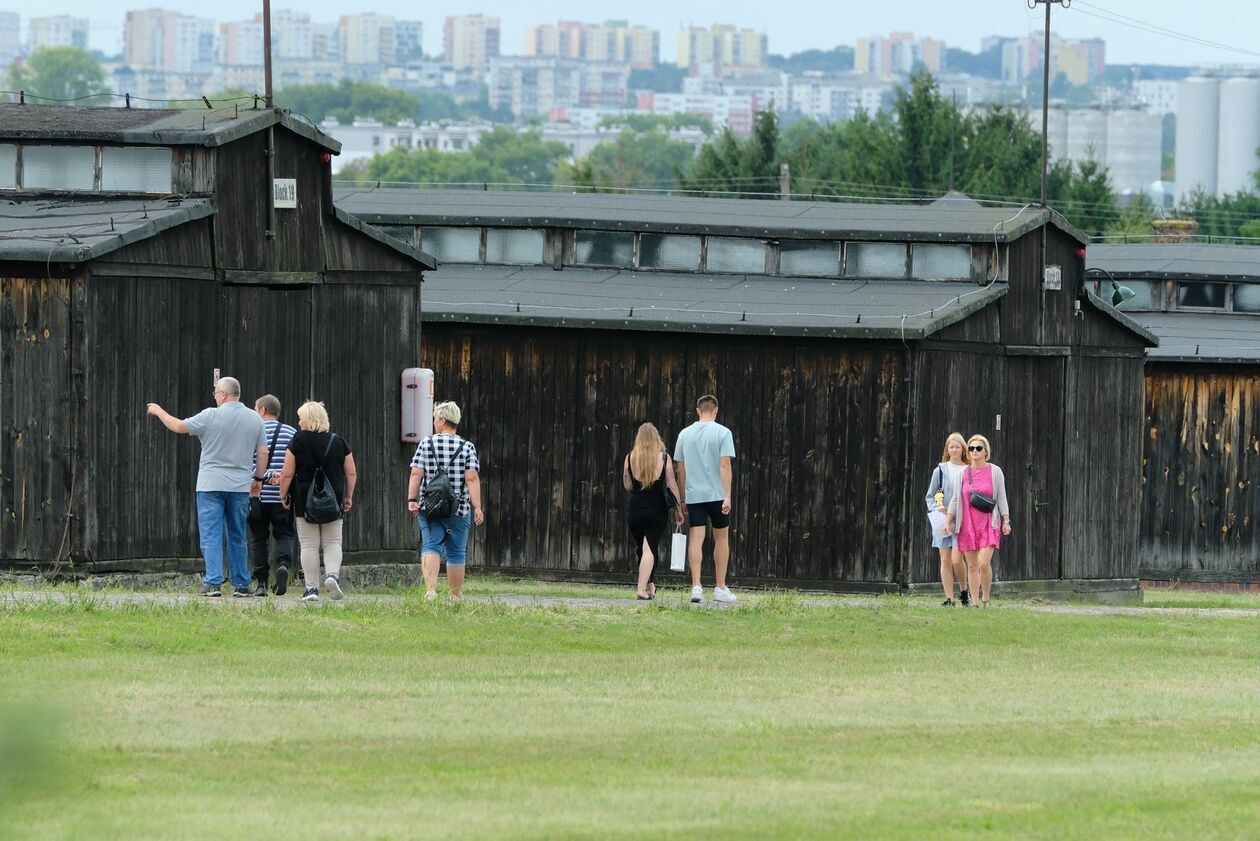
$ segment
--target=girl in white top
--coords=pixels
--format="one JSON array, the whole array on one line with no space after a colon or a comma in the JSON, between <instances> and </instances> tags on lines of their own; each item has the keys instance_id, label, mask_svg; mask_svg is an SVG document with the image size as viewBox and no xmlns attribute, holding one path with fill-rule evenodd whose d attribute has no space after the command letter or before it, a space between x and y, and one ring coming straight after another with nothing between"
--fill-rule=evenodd
<instances>
[{"instance_id":1,"label":"girl in white top","mask_svg":"<svg viewBox=\"0 0 1260 841\"><path fill-rule=\"evenodd\" d=\"M925 497L928 512L947 513L946 504L950 500L962 474L966 467L964 456L966 449L966 441L960 433L954 432L947 436L940 465L933 470L931 483ZM959 590L959 599L965 607L970 602L967 569L962 552L956 547L956 537L938 531L932 535L934 548L938 548L940 553L940 575L945 597L944 606L954 606L954 583L957 579Z\"/></svg>"}]
</instances>

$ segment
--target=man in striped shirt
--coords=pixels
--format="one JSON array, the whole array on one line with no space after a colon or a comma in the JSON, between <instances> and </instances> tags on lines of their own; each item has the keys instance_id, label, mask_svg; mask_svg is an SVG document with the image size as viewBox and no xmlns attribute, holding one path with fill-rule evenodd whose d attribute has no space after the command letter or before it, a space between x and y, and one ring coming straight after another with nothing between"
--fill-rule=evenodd
<instances>
[{"instance_id":1,"label":"man in striped shirt","mask_svg":"<svg viewBox=\"0 0 1260 841\"><path fill-rule=\"evenodd\" d=\"M289 444L296 431L293 427L280 422L281 403L274 395L267 394L258 398L254 408L263 421L270 460L265 470L255 469L255 475L264 476L260 498L251 502L249 521L251 562L257 586L252 595L264 597L268 594L267 585L273 570L275 578L273 590L277 596L286 594L293 556L295 528L292 513L282 505L278 486ZM275 550L274 557L269 557L269 537L274 541Z\"/></svg>"}]
</instances>

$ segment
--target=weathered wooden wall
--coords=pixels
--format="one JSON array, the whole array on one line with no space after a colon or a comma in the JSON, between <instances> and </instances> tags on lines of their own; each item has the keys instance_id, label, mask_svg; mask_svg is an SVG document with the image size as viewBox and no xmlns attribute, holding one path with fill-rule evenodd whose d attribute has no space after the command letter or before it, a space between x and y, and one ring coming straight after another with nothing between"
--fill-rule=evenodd
<instances>
[{"instance_id":1,"label":"weathered wooden wall","mask_svg":"<svg viewBox=\"0 0 1260 841\"><path fill-rule=\"evenodd\" d=\"M739 578L795 582L896 582L901 578L906 539L902 516L908 487L904 459L907 450L905 352L903 346L700 336L425 324L424 361L436 371L437 399L454 399L465 409L461 431L477 444L483 462L488 526L475 531L472 562L488 566L589 572L630 571L633 551L625 524L619 466L641 421L655 422L671 448L680 430L694 420L694 399L709 391L721 400L719 420L733 430L737 452L734 475L732 573Z\"/></svg>"},{"instance_id":2,"label":"weathered wooden wall","mask_svg":"<svg viewBox=\"0 0 1260 841\"><path fill-rule=\"evenodd\" d=\"M335 430L344 436L355 452L360 478L355 511L347 520L346 549L410 551L415 544L404 513L409 447L398 440L400 371L417 363L418 287L330 284L301 288L273 288L206 281L93 276L88 291L91 377L89 409L94 420L89 445L94 514L80 547L100 568L135 568L134 559L189 558L199 556L194 499L198 444L187 437L174 435L145 414L146 402L156 401L181 418L213 404L213 370L239 378L247 404L268 391L282 399L285 421L296 425L296 409L306 398L325 401Z\"/></svg>"},{"instance_id":3,"label":"weathered wooden wall","mask_svg":"<svg viewBox=\"0 0 1260 841\"><path fill-rule=\"evenodd\" d=\"M948 433L984 434L992 444L992 461L1002 467L1006 480L1014 534L1004 539L993 563L1001 580L1107 579L1136 577L1138 471L1142 397L1142 348L1138 337L1089 305L1068 325L1072 332L1038 328L1037 337L1065 338L1065 345L1003 345L996 339L1010 309L1020 305L1009 293L993 310L1002 314L1001 326L984 313L943 331L925 344L917 366L914 474L918 486L910 552L911 581L919 583L939 580L939 552L930 548L923 497Z\"/></svg>"},{"instance_id":4,"label":"weathered wooden wall","mask_svg":"<svg viewBox=\"0 0 1260 841\"><path fill-rule=\"evenodd\" d=\"M1146 373L1145 434L1142 445L1141 562L1143 578L1209 581L1253 581L1260 572L1260 533L1256 522L1260 509L1257 486L1260 481L1260 371L1252 367L1186 365L1150 362Z\"/></svg>"},{"instance_id":5,"label":"weathered wooden wall","mask_svg":"<svg viewBox=\"0 0 1260 841\"><path fill-rule=\"evenodd\" d=\"M69 439L74 416L70 394L71 280L67 277L0 277L0 434L0 558L21 560L54 559L66 553L66 521L76 466Z\"/></svg>"}]
</instances>

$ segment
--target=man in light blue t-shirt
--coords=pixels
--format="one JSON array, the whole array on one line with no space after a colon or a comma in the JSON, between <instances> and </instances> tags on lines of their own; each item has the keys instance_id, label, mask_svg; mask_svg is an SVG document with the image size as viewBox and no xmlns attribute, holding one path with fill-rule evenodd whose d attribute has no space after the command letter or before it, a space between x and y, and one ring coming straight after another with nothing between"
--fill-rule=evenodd
<instances>
[{"instance_id":1,"label":"man in light blue t-shirt","mask_svg":"<svg viewBox=\"0 0 1260 841\"><path fill-rule=\"evenodd\" d=\"M202 592L204 596L222 596L223 570L223 536L227 533L229 574L237 597L251 596L246 527L250 495L260 493L262 475L254 475L254 465L267 465L268 447L262 418L256 412L240 402L240 384L235 378L223 377L216 382L214 389L216 406L182 420L171 415L156 403L148 403L148 413L155 416L172 432L197 436L202 441L196 491L200 545L206 569Z\"/></svg>"},{"instance_id":2,"label":"man in light blue t-shirt","mask_svg":"<svg viewBox=\"0 0 1260 841\"><path fill-rule=\"evenodd\" d=\"M680 433L676 442L674 458L678 473L678 485L682 492L680 503L689 523L688 552L692 581L691 602L702 603L701 571L703 542L707 525L713 525L716 581L713 597L716 602L732 604L738 601L725 584L729 557L729 527L731 507L732 461L736 456L731 430L716 422L719 401L712 395L704 395L697 400L696 409L698 420Z\"/></svg>"}]
</instances>

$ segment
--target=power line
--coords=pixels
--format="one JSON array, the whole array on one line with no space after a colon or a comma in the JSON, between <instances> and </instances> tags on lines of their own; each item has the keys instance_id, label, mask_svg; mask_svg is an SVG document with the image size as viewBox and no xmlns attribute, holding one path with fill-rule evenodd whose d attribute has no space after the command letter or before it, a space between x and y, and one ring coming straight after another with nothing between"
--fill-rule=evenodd
<instances>
[{"instance_id":1,"label":"power line","mask_svg":"<svg viewBox=\"0 0 1260 841\"><path fill-rule=\"evenodd\" d=\"M1096 10L1077 9L1083 14L1120 25L1188 43L1251 56L1260 57L1260 52L1206 39L1163 27L1153 23L1112 11L1087 0L1073 0L1073 5L1086 7Z\"/></svg>"}]
</instances>

